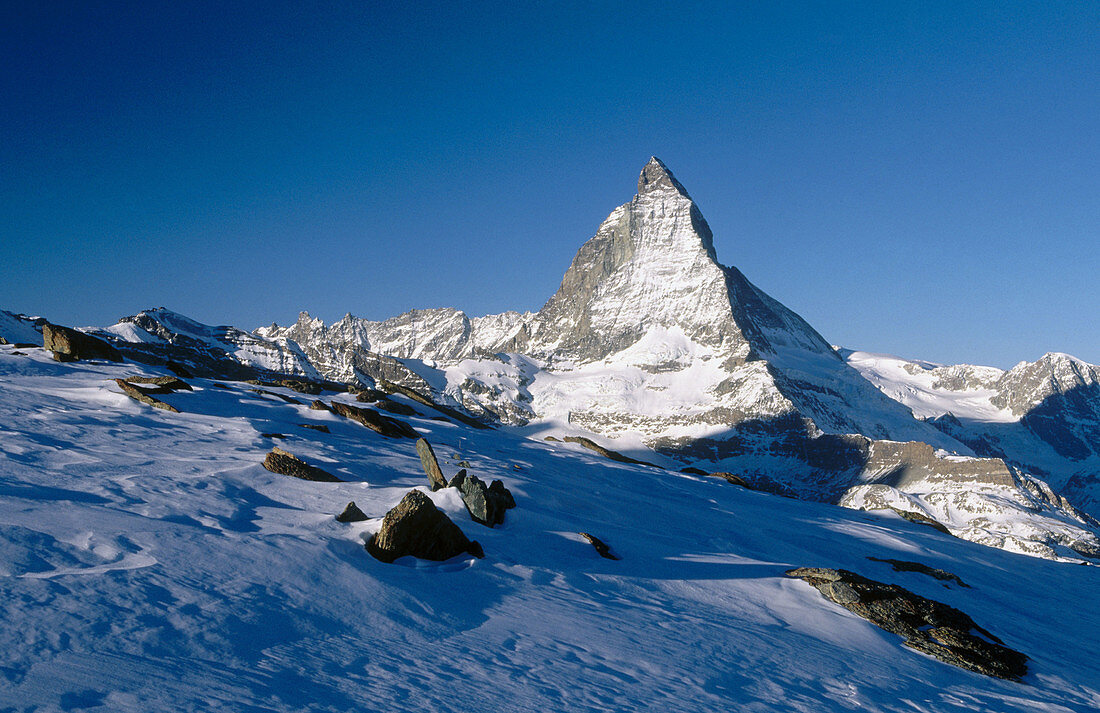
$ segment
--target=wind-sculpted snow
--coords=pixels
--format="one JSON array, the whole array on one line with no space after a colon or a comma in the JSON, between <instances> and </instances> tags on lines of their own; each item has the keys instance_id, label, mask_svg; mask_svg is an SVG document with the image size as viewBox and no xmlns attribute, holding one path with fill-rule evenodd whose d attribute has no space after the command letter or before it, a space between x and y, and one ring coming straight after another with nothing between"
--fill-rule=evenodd
<instances>
[{"instance_id":1,"label":"wind-sculpted snow","mask_svg":"<svg viewBox=\"0 0 1100 713\"><path fill-rule=\"evenodd\" d=\"M982 547L896 517L777 497L706 478L608 460L579 446L542 440L565 425L485 431L434 419L438 414L395 394L422 414L406 421L432 443L448 478L466 461L471 475L502 480L517 500L503 524L491 529L473 522L456 488L429 492L413 441L388 439L337 415L250 391L247 384L190 379L193 390L163 395L180 413L155 410L118 392L112 379L169 372L133 364L56 363L40 350L0 346L0 644L0 710L210 711L488 710L577 712L619 710L813 712L838 710L1062 713L1100 708L1100 663L1092 652L1100 627L1094 601L1099 568L1063 564ZM845 569L955 607L1029 660L1023 684L991 678L933 660L783 574L800 565ZM442 563L404 559L385 565L363 547L386 513L416 487L484 550L484 560L463 555ZM263 469L271 431L287 435L279 445L347 482L324 483L285 477ZM958 575L970 588L945 584L918 572L900 572L873 558L916 562ZM353 499L370 520L342 524L334 518ZM619 560L603 559L579 533L599 538ZM324 401L352 399L325 391ZM325 425L328 434L299 426Z\"/></svg>"}]
</instances>

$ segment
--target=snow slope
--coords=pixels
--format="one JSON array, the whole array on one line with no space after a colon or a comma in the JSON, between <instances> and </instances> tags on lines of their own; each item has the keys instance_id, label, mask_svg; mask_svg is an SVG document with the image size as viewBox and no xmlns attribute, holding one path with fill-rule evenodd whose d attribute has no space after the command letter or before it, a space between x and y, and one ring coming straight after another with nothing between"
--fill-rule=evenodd
<instances>
[{"instance_id":1,"label":"snow slope","mask_svg":"<svg viewBox=\"0 0 1100 713\"><path fill-rule=\"evenodd\" d=\"M486 552L486 559L383 564L366 555L361 543L379 521L342 526L332 518L351 499L371 516L380 516L411 488L426 485L411 440L388 440L350 421L249 391L245 384L193 380L196 391L163 396L183 413L161 412L127 399L109 378L158 371L130 364L56 363L38 349L20 357L0 346L0 647L0 710L185 711L509 710L513 711L712 710L781 711L1085 711L1100 708L1100 661L1092 654L1100 623L1094 603L1099 571L992 550L896 518L746 491L723 481L606 461L581 448L511 431L481 431L425 417L409 421L434 443L449 476L463 458L480 478L502 478L519 502L503 527L491 530L472 522L451 490L430 495ZM996 680L948 666L904 647L898 639L824 599L808 585L782 576L787 568L801 565L843 567L956 606L1032 660L1024 684ZM317 484L274 475L259 465L272 443L264 432L288 434L278 445L350 481ZM918 561L956 573L971 587L948 586L918 573L899 573L867 556ZM622 560L603 560L576 534L585 530L605 539ZM301 423L328 425L331 435L303 429Z\"/></svg>"}]
</instances>

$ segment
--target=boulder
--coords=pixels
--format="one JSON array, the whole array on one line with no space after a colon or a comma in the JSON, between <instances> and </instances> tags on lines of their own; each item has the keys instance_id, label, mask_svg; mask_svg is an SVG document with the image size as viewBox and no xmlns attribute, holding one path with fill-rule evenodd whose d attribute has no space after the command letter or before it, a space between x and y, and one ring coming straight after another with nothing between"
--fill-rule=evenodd
<instances>
[{"instance_id":1,"label":"boulder","mask_svg":"<svg viewBox=\"0 0 1100 713\"><path fill-rule=\"evenodd\" d=\"M276 447L264 458L263 467L272 472L305 480L320 482L342 482L340 479L319 468L311 465L290 453Z\"/></svg>"},{"instance_id":2,"label":"boulder","mask_svg":"<svg viewBox=\"0 0 1100 713\"><path fill-rule=\"evenodd\" d=\"M500 499L500 501L505 509L511 509L516 507L516 503L514 498L508 489L504 485L502 481L498 480L493 480L488 489L489 493Z\"/></svg>"},{"instance_id":3,"label":"boulder","mask_svg":"<svg viewBox=\"0 0 1100 713\"><path fill-rule=\"evenodd\" d=\"M372 409L361 408L337 401L333 401L331 407L334 412L342 416L358 422L370 429L384 436L394 438L420 438L419 433L406 423L380 414Z\"/></svg>"},{"instance_id":4,"label":"boulder","mask_svg":"<svg viewBox=\"0 0 1100 713\"><path fill-rule=\"evenodd\" d=\"M592 545L601 557L612 560L619 560L619 558L610 552L609 546L599 538L587 532L582 532L578 534Z\"/></svg>"},{"instance_id":5,"label":"boulder","mask_svg":"<svg viewBox=\"0 0 1100 713\"><path fill-rule=\"evenodd\" d=\"M427 495L418 490L412 490L392 509L384 517L381 528L366 544L367 551L378 560L389 563L403 556L413 556L425 560L442 561L467 552L479 558L485 556L479 543L470 541L447 515L438 509Z\"/></svg>"},{"instance_id":6,"label":"boulder","mask_svg":"<svg viewBox=\"0 0 1100 713\"><path fill-rule=\"evenodd\" d=\"M484 481L473 475L468 475L464 470L459 472L463 477L456 476L452 481L462 494L462 499L472 519L481 524L491 527L504 523L506 509L516 506L514 500L501 481L494 481L494 487L485 485Z\"/></svg>"},{"instance_id":7,"label":"boulder","mask_svg":"<svg viewBox=\"0 0 1100 713\"><path fill-rule=\"evenodd\" d=\"M179 413L178 409L150 395L136 386L122 379L115 378L113 381L122 389L123 393L133 399L151 406L174 413Z\"/></svg>"},{"instance_id":8,"label":"boulder","mask_svg":"<svg viewBox=\"0 0 1100 713\"><path fill-rule=\"evenodd\" d=\"M45 323L43 327L44 348L53 352L54 358L58 361L66 362L79 360L96 359L118 362L124 361L122 355L112 346L103 340L73 329L56 325Z\"/></svg>"},{"instance_id":9,"label":"boulder","mask_svg":"<svg viewBox=\"0 0 1100 713\"><path fill-rule=\"evenodd\" d=\"M800 578L812 585L825 597L887 631L904 637L906 645L949 664L994 677L1018 681L1027 673L1027 656L1006 646L994 635L979 626L965 613L948 605L918 595L897 585L880 583L846 570L818 568L798 568L786 571L787 576Z\"/></svg>"},{"instance_id":10,"label":"boulder","mask_svg":"<svg viewBox=\"0 0 1100 713\"><path fill-rule=\"evenodd\" d=\"M345 523L365 521L369 519L367 515L358 507L354 501L350 501L347 505L345 509L339 514L335 518L338 522Z\"/></svg>"},{"instance_id":11,"label":"boulder","mask_svg":"<svg viewBox=\"0 0 1100 713\"><path fill-rule=\"evenodd\" d=\"M431 488L434 491L447 487L448 484L446 479L443 475L431 445L425 438L419 438L416 443L416 449L420 459L422 467L427 475Z\"/></svg>"}]
</instances>

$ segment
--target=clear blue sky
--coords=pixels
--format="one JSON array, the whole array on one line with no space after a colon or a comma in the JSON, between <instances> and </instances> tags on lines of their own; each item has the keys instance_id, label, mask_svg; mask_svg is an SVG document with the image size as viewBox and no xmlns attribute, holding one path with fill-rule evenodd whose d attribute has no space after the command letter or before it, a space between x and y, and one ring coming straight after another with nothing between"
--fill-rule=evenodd
<instances>
[{"instance_id":1,"label":"clear blue sky","mask_svg":"<svg viewBox=\"0 0 1100 713\"><path fill-rule=\"evenodd\" d=\"M297 3L7 3L0 17L0 309L41 314L61 323L105 325L141 309L164 305L204 321L249 327L293 321L302 308L330 322L347 312L379 319L416 307L455 306L473 314L538 308L554 292L574 253L612 209L632 197L638 171L652 153L663 159L692 193L714 230L717 256L802 315L834 344L946 362L967 361L1005 366L1057 350L1100 363L1100 3L586 3L324 3L308 10Z\"/></svg>"}]
</instances>

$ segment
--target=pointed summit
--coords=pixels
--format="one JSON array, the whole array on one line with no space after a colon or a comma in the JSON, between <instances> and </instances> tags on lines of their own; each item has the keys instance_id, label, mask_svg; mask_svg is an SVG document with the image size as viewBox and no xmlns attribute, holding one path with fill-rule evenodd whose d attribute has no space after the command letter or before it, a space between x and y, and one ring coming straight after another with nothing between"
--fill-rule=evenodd
<instances>
[{"instance_id":1,"label":"pointed summit","mask_svg":"<svg viewBox=\"0 0 1100 713\"><path fill-rule=\"evenodd\" d=\"M690 198L685 188L677 180L663 162L654 155L650 159L641 171L638 182L638 192L639 196L652 192L668 190L674 190L686 198Z\"/></svg>"}]
</instances>

